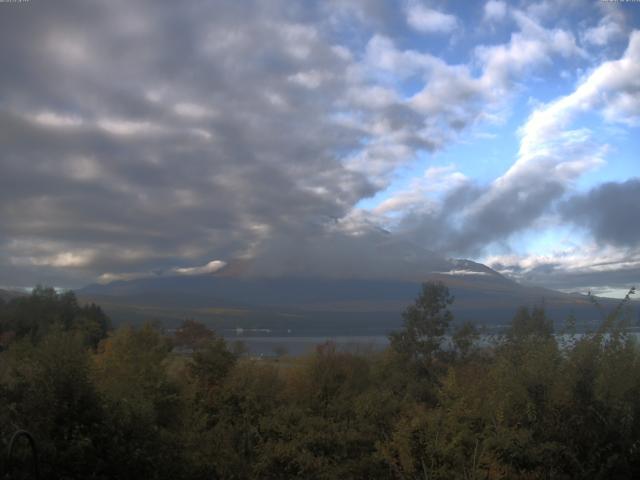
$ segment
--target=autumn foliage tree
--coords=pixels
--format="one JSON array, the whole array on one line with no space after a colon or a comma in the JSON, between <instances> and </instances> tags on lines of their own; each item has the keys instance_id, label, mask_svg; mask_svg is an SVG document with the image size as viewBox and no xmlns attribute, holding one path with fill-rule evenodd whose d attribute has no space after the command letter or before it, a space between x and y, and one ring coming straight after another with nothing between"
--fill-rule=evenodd
<instances>
[{"instance_id":1,"label":"autumn foliage tree","mask_svg":"<svg viewBox=\"0 0 640 480\"><path fill-rule=\"evenodd\" d=\"M613 310L594 331L554 337L551 322L542 308L519 309L504 334L477 342L478 331L466 324L452 329L451 296L443 284L425 284L415 302L404 312L404 328L390 336L390 347L381 352L360 353L346 350L329 341L307 355L271 361L234 353L220 336L198 322L186 321L173 339L152 323L137 327L123 326L103 337L96 348L83 328L74 299L51 291L41 292L18 308L11 300L0 314L16 333L0 356L0 447L6 448L9 435L18 428L27 428L38 441L43 478L70 479L148 478L153 479L364 479L547 479L640 478L640 347L621 319L624 308ZM0 456L0 474L18 479L30 477L29 468L9 467ZM192 352L173 349L176 344L191 345ZM42 325L24 312L41 313Z\"/></svg>"}]
</instances>

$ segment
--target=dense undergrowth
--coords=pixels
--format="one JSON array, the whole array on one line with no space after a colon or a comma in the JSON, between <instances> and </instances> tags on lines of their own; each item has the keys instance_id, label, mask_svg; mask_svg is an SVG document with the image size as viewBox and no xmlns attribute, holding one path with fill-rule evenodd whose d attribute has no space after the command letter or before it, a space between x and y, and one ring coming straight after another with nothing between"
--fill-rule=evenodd
<instances>
[{"instance_id":1,"label":"dense undergrowth","mask_svg":"<svg viewBox=\"0 0 640 480\"><path fill-rule=\"evenodd\" d=\"M151 323L139 329L124 327L109 331L108 321L98 306L79 307L74 296L40 288L29 297L0 304L0 332L4 349L0 354L0 436L5 446L15 429L28 429L37 440L42 478L249 479L435 479L640 478L640 350L634 336L626 334L624 304L605 318L599 331L577 335L570 332L557 338L541 308L518 310L508 333L481 347L475 329L467 324L452 330L448 290L440 284L425 284L421 295L404 314L404 329L391 335L391 346L382 353L348 353L329 343L318 346L315 352L304 357L262 361L230 351L224 341L199 323L188 320L172 339ZM14 478L30 478L29 450L19 448L11 465L3 456L0 472ZM188 356L171 353L177 343L194 352Z\"/></svg>"}]
</instances>

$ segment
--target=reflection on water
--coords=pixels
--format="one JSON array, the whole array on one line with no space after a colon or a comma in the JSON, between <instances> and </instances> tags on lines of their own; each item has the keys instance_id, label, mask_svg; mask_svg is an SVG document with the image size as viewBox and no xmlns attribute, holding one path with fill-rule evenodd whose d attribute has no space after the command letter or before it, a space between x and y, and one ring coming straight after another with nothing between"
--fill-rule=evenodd
<instances>
[{"instance_id":1,"label":"reflection on water","mask_svg":"<svg viewBox=\"0 0 640 480\"><path fill-rule=\"evenodd\" d=\"M285 355L299 356L312 352L316 346L328 341L334 342L340 350L354 352L372 352L384 350L389 344L388 336L379 334L367 335L345 335L313 334L305 336L296 336L289 330L280 332L263 329L245 329L240 332L233 329L223 333L224 337L231 346L236 342L242 342L246 348L247 353L253 356L270 357ZM561 348L566 347L576 340L580 339L585 334L579 333L574 335L558 334L556 338ZM487 334L479 336L478 346L486 346L499 340L500 334ZM640 332L635 331L628 333L637 339L635 340L640 342ZM445 340L445 347L451 340L448 336Z\"/></svg>"},{"instance_id":2,"label":"reflection on water","mask_svg":"<svg viewBox=\"0 0 640 480\"><path fill-rule=\"evenodd\" d=\"M374 336L308 336L304 337L294 336L256 336L233 335L225 337L229 344L239 341L245 345L249 354L257 356L276 356L285 354L294 356L301 355L311 352L319 344L329 341L334 342L340 349L354 352L377 351L383 350L389 343L388 338L382 335Z\"/></svg>"}]
</instances>

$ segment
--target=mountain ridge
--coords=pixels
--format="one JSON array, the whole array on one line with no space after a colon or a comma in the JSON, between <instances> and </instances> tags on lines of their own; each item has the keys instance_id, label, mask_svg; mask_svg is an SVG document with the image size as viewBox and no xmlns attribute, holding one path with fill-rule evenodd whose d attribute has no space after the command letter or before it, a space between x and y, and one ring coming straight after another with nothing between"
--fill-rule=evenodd
<instances>
[{"instance_id":1,"label":"mountain ridge","mask_svg":"<svg viewBox=\"0 0 640 480\"><path fill-rule=\"evenodd\" d=\"M466 260L451 260L449 272L426 272L421 281L373 278L281 277L265 277L233 276L223 271L198 275L160 275L132 280L120 280L105 284L92 284L76 291L81 300L98 302L117 322L155 318L173 326L186 317L199 319L214 326L268 328L275 326L286 328L321 328L325 326L350 331L375 329L383 333L401 325L401 313L417 296L423 281L440 281L446 284L455 298L452 310L457 321L471 321L492 327L508 323L519 306L543 305L558 326L572 314L588 322L597 322L599 313L587 296L578 296L540 287L525 286L479 263ZM616 300L602 299L603 306L610 309Z\"/></svg>"},{"instance_id":2,"label":"mountain ridge","mask_svg":"<svg viewBox=\"0 0 640 480\"><path fill-rule=\"evenodd\" d=\"M4 300L5 301L9 301L15 298L17 298L22 297L26 295L26 293L18 291L5 289L0 289L0 299Z\"/></svg>"}]
</instances>

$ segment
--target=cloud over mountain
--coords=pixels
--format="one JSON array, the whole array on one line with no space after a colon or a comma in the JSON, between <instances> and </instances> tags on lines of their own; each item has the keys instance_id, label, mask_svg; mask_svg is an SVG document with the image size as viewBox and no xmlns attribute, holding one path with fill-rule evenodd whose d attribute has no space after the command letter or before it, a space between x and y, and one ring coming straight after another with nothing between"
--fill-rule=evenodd
<instances>
[{"instance_id":1,"label":"cloud over mountain","mask_svg":"<svg viewBox=\"0 0 640 480\"><path fill-rule=\"evenodd\" d=\"M610 226L585 204L600 202L600 194L573 191L579 178L606 163L610 144L594 135L595 127L581 124L583 117L595 114L606 124L633 130L639 117L640 32L629 32L636 19L618 8L596 18L581 5L535 2L518 7L491 0L468 9L410 0L392 8L388 2L286 2L279 0L226 2L81 2L62 0L4 7L0 22L1 62L11 67L0 70L0 285L31 285L37 281L72 286L99 278L124 278L154 272L213 272L210 261L245 261L253 274L302 273L341 276L414 276L427 269L437 269L448 256L504 255L511 239L553 212L557 202L567 200L562 214L591 229L599 240ZM512 134L520 126L519 151L504 154L503 169L489 180L475 177L484 153L440 163L437 158L484 129L505 129L511 121ZM556 66L583 70L573 83L525 107L515 105L521 98L538 92L530 80ZM555 22L550 10L562 8L572 21ZM590 50L606 44L612 49L603 60ZM485 26L476 26L475 18L485 18Z\"/></svg>"}]
</instances>

